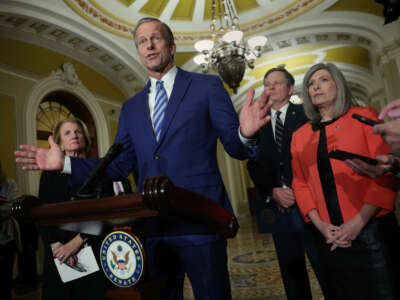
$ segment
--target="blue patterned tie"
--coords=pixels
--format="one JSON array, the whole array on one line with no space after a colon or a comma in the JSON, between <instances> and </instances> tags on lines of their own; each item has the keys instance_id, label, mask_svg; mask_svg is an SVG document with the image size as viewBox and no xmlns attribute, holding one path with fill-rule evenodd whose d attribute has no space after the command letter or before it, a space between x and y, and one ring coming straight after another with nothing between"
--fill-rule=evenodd
<instances>
[{"instance_id":1,"label":"blue patterned tie","mask_svg":"<svg viewBox=\"0 0 400 300\"><path fill-rule=\"evenodd\" d=\"M157 142L158 141L160 136L162 127L162 123L164 116L165 111L167 104L167 95L165 90L163 86L163 82L159 80L156 83L156 91L155 104L153 114L153 125L156 138Z\"/></svg>"},{"instance_id":2,"label":"blue patterned tie","mask_svg":"<svg viewBox=\"0 0 400 300\"><path fill-rule=\"evenodd\" d=\"M275 140L278 152L280 152L282 151L283 133L284 129L282 121L280 118L281 111L277 111L276 114L275 133Z\"/></svg>"}]
</instances>

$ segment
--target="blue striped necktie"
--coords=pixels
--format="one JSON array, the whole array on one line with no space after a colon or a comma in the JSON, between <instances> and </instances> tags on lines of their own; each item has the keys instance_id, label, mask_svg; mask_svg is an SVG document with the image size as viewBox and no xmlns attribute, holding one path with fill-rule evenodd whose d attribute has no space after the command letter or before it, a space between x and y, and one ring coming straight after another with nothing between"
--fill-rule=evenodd
<instances>
[{"instance_id":1,"label":"blue striped necktie","mask_svg":"<svg viewBox=\"0 0 400 300\"><path fill-rule=\"evenodd\" d=\"M278 152L282 152L283 132L284 129L282 121L280 118L281 111L277 111L276 114L275 133L275 140Z\"/></svg>"},{"instance_id":2,"label":"blue striped necktie","mask_svg":"<svg viewBox=\"0 0 400 300\"><path fill-rule=\"evenodd\" d=\"M156 91L155 104L153 112L153 126L156 138L157 142L158 141L160 136L162 127L162 123L164 116L165 111L167 104L167 94L164 87L163 86L163 82L159 80L156 83Z\"/></svg>"}]
</instances>

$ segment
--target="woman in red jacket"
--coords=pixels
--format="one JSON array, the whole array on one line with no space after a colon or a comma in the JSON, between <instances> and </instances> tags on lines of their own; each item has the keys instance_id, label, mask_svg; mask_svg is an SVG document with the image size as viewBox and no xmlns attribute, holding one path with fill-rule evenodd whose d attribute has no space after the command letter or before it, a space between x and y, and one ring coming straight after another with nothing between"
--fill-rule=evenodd
<instances>
[{"instance_id":1,"label":"woman in red jacket","mask_svg":"<svg viewBox=\"0 0 400 300\"><path fill-rule=\"evenodd\" d=\"M328 281L329 299L399 299L399 267L398 260L394 254L399 255L397 243L400 239L399 228L393 212L396 194L396 178L390 173L375 179L358 174L343 161L330 158L329 152L338 149L373 158L377 155L390 153L390 147L377 135L373 133L371 126L360 122L351 116L355 113L377 121L377 113L373 108L357 106L353 101L351 93L342 74L335 65L320 63L312 67L305 76L303 83L304 110L310 121L294 133L291 146L293 171L293 187L298 206L306 222L312 221L316 245L329 275Z\"/></svg>"}]
</instances>

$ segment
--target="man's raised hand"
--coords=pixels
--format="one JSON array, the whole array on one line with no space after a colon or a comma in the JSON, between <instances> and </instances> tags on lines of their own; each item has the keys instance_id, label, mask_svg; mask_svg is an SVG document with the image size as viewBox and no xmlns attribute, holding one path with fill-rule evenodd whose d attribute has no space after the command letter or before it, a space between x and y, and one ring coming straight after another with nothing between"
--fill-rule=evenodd
<instances>
[{"instance_id":1,"label":"man's raised hand","mask_svg":"<svg viewBox=\"0 0 400 300\"><path fill-rule=\"evenodd\" d=\"M258 131L262 127L270 120L270 108L272 105L271 101L269 101L269 91L264 90L262 94L253 103L254 93L254 89L250 89L246 96L246 99L242 109L239 117L241 134L246 138L250 138L254 136Z\"/></svg>"}]
</instances>

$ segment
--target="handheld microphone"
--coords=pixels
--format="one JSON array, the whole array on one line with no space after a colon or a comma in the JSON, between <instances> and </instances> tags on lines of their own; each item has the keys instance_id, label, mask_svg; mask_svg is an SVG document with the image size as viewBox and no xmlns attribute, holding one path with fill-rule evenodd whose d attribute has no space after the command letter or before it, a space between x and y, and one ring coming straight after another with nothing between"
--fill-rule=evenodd
<instances>
[{"instance_id":1,"label":"handheld microphone","mask_svg":"<svg viewBox=\"0 0 400 300\"><path fill-rule=\"evenodd\" d=\"M105 171L108 166L122 150L123 146L118 143L114 143L107 152L105 156L95 165L88 177L80 188L77 192L77 197L93 197L94 193L90 194L97 184L101 183Z\"/></svg>"}]
</instances>

